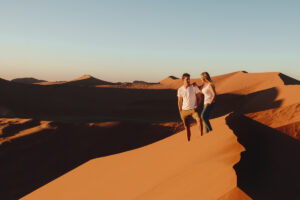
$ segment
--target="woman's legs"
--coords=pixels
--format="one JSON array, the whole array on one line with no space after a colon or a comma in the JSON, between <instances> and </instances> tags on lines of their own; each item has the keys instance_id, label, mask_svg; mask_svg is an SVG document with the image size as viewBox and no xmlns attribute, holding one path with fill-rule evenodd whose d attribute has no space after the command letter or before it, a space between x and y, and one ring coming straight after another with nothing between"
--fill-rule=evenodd
<instances>
[{"instance_id":1,"label":"woman's legs","mask_svg":"<svg viewBox=\"0 0 300 200\"><path fill-rule=\"evenodd\" d=\"M213 130L212 129L211 125L209 121L209 115L213 107L213 104L210 105L206 106L205 105L201 114L201 117L205 125L206 134L207 133L209 132Z\"/></svg>"}]
</instances>

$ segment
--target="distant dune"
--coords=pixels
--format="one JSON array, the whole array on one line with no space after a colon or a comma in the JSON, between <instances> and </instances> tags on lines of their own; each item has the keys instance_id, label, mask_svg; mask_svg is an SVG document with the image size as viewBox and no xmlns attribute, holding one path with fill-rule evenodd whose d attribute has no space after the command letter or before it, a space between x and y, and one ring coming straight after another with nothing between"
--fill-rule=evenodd
<instances>
[{"instance_id":1,"label":"distant dune","mask_svg":"<svg viewBox=\"0 0 300 200\"><path fill-rule=\"evenodd\" d=\"M5 85L9 85L10 83L10 81L0 78L0 86L3 85L1 86Z\"/></svg>"},{"instance_id":2,"label":"distant dune","mask_svg":"<svg viewBox=\"0 0 300 200\"><path fill-rule=\"evenodd\" d=\"M192 127L192 141L187 142L178 111L176 90L182 85L183 80L170 76L157 83L149 83L141 81L130 83L111 83L86 75L74 80L52 84L48 82L36 84L22 84L0 79L0 154L3 162L0 166L0 192L3 199L129 199L163 199L204 199L233 200L246 199L283 199L296 200L300 199L298 188L300 160L300 85L298 80L278 72L266 73L250 73L239 71L213 77L217 93L216 104L211 116L214 132L202 137L198 134L196 127ZM196 77L190 81L202 85L201 79Z\"/></svg>"},{"instance_id":3,"label":"distant dune","mask_svg":"<svg viewBox=\"0 0 300 200\"><path fill-rule=\"evenodd\" d=\"M113 83L101 80L94 77L90 75L84 75L80 77L69 81L61 81L51 82L47 82L37 83L40 85L60 85L77 86L89 86L106 85L115 85L115 83Z\"/></svg>"},{"instance_id":4,"label":"distant dune","mask_svg":"<svg viewBox=\"0 0 300 200\"><path fill-rule=\"evenodd\" d=\"M170 76L160 81L160 84L167 85L171 84L173 81L178 80L178 78L174 76Z\"/></svg>"},{"instance_id":5,"label":"distant dune","mask_svg":"<svg viewBox=\"0 0 300 200\"><path fill-rule=\"evenodd\" d=\"M33 78L17 78L10 81L15 82L27 84L32 84L37 83L48 82L44 80L40 80Z\"/></svg>"},{"instance_id":6,"label":"distant dune","mask_svg":"<svg viewBox=\"0 0 300 200\"><path fill-rule=\"evenodd\" d=\"M40 85L60 85L66 83L66 81L51 81L53 82L49 81L51 82L48 81L46 82L35 83L35 84Z\"/></svg>"},{"instance_id":7,"label":"distant dune","mask_svg":"<svg viewBox=\"0 0 300 200\"><path fill-rule=\"evenodd\" d=\"M105 85L112 85L113 83L101 80L93 77L94 76L88 75L84 75L76 79L69 81L65 83L62 84L64 85L81 86L88 86Z\"/></svg>"}]
</instances>

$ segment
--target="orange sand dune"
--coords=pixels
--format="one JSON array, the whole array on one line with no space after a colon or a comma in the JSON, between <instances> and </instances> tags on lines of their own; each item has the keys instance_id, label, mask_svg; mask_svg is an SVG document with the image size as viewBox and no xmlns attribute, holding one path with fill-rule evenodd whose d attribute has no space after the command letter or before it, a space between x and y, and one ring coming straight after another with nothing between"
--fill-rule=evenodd
<instances>
[{"instance_id":1,"label":"orange sand dune","mask_svg":"<svg viewBox=\"0 0 300 200\"><path fill-rule=\"evenodd\" d=\"M239 94L247 94L266 89L278 86L284 85L283 81L280 77L278 72L260 73L252 73L238 72L227 78L226 79L219 82L216 81L216 89L218 94L230 93Z\"/></svg>"},{"instance_id":2,"label":"orange sand dune","mask_svg":"<svg viewBox=\"0 0 300 200\"><path fill-rule=\"evenodd\" d=\"M105 85L112 85L112 83L110 82L104 81L96 78L90 75L84 75L80 77L73 80L68 81L64 81L48 82L43 82L37 83L35 84L42 85L61 85L78 86L88 86Z\"/></svg>"},{"instance_id":3,"label":"orange sand dune","mask_svg":"<svg viewBox=\"0 0 300 200\"><path fill-rule=\"evenodd\" d=\"M1 132L0 139L0 154L1 158L0 173L0 189L1 199L18 199L82 164L94 158L110 155L126 151L147 145L169 136L178 131L181 127L176 123L172 123L154 124L142 122L131 122L127 121L119 122L95 122L86 124L78 123L65 123L41 121L34 119L0 118L0 128Z\"/></svg>"},{"instance_id":4,"label":"orange sand dune","mask_svg":"<svg viewBox=\"0 0 300 200\"><path fill-rule=\"evenodd\" d=\"M242 189L245 193L254 199L266 199L279 200L283 199L296 200L300 198L299 185L300 176L299 172L300 166L300 145L299 141L281 132L238 113L231 113L226 119L226 123L238 138L238 142L245 147L246 151L242 153L241 161L234 166L237 176L238 187Z\"/></svg>"},{"instance_id":5,"label":"orange sand dune","mask_svg":"<svg viewBox=\"0 0 300 200\"><path fill-rule=\"evenodd\" d=\"M62 84L64 85L81 86L88 86L103 85L107 85L107 84L111 85L112 83L95 78L90 75L84 75L76 79L69 81L65 83Z\"/></svg>"},{"instance_id":6,"label":"orange sand dune","mask_svg":"<svg viewBox=\"0 0 300 200\"><path fill-rule=\"evenodd\" d=\"M58 85L63 84L68 82L66 81L54 81L52 82L49 81L45 82L36 83L34 84L41 85Z\"/></svg>"},{"instance_id":7,"label":"orange sand dune","mask_svg":"<svg viewBox=\"0 0 300 200\"><path fill-rule=\"evenodd\" d=\"M246 194L241 189L237 187L236 187L221 197L216 200L251 200L251 198Z\"/></svg>"},{"instance_id":8,"label":"orange sand dune","mask_svg":"<svg viewBox=\"0 0 300 200\"><path fill-rule=\"evenodd\" d=\"M239 94L246 94L261 90L286 84L286 85L299 83L296 80L291 78L278 72L260 73L249 73L241 71L237 71L239 72L235 72L217 76L212 77L213 81L214 81L216 86L216 90L218 94L230 93ZM178 89L182 84L182 80L168 77L160 82L163 87L171 89ZM190 79L192 83L195 82L200 85L201 84L200 75L199 73L199 78Z\"/></svg>"},{"instance_id":9,"label":"orange sand dune","mask_svg":"<svg viewBox=\"0 0 300 200\"><path fill-rule=\"evenodd\" d=\"M177 89L182 85L182 81L180 77L178 80L178 78L171 76L166 78L161 81L160 82L161 87L172 89ZM240 72L232 72L234 73L230 73L222 75L212 77L212 78L215 83L220 82L221 82L234 75ZM192 76L191 83L196 82L199 86L201 83L200 76L200 72L198 78L193 78Z\"/></svg>"},{"instance_id":10,"label":"orange sand dune","mask_svg":"<svg viewBox=\"0 0 300 200\"><path fill-rule=\"evenodd\" d=\"M0 166L1 186L1 196L7 199L17 199L31 192L24 199L202 199L296 199L300 199L298 187L300 161L299 157L300 109L299 81L280 73L246 73L241 71L213 77L218 95L216 104L212 114L214 133L200 137L193 126L192 142L188 143L184 131L170 136L182 128L177 107L176 89L182 85L182 80L169 77L157 84L104 85L96 86L99 81L90 76L84 76L67 84L49 85L27 85L15 83L0 79L0 115L4 116L0 121L0 155L3 162ZM200 78L191 80L201 85ZM244 149L242 156L240 161L240 153Z\"/></svg>"},{"instance_id":11,"label":"orange sand dune","mask_svg":"<svg viewBox=\"0 0 300 200\"><path fill-rule=\"evenodd\" d=\"M178 80L179 78L172 76L170 76L160 81L159 83L163 85L169 85L170 84L174 81Z\"/></svg>"},{"instance_id":12,"label":"orange sand dune","mask_svg":"<svg viewBox=\"0 0 300 200\"><path fill-rule=\"evenodd\" d=\"M249 95L245 102L243 107L241 108L244 112L248 113L247 116L257 121L273 128L277 128L288 135L300 140L300 134L298 122L300 121L300 85L290 85L286 86L283 86L271 88L268 93L259 92L254 95ZM254 112L252 112L254 108L262 108ZM269 109L265 109L269 107Z\"/></svg>"},{"instance_id":13,"label":"orange sand dune","mask_svg":"<svg viewBox=\"0 0 300 200\"><path fill-rule=\"evenodd\" d=\"M54 129L56 128L51 126L49 121L43 121L39 122L35 120L29 119L28 119L9 118L9 119L4 118L0 118L0 145L1 145L6 142L11 142L16 139L26 136L30 135L35 134L43 130L47 130Z\"/></svg>"},{"instance_id":14,"label":"orange sand dune","mask_svg":"<svg viewBox=\"0 0 300 200\"><path fill-rule=\"evenodd\" d=\"M225 122L225 118L221 117L212 121L215 130L214 133L201 137L194 126L192 129L193 133L191 143L187 142L185 132L180 132L175 135L148 146L127 152L106 157L95 159L81 166L39 189L23 198L24 199L117 199L153 199L157 200L178 199L217 199L236 187L236 175L232 167L240 160L240 154L243 148L237 141L237 139L230 129L226 128Z\"/></svg>"}]
</instances>

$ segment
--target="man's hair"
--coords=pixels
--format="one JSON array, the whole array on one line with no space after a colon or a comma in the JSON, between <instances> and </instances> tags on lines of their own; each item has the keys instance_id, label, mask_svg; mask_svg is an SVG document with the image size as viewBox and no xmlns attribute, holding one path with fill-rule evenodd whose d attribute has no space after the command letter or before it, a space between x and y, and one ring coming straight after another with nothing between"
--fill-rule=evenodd
<instances>
[{"instance_id":1,"label":"man's hair","mask_svg":"<svg viewBox=\"0 0 300 200\"><path fill-rule=\"evenodd\" d=\"M186 77L190 78L190 74L186 73L185 72L182 76L182 80L183 79Z\"/></svg>"}]
</instances>

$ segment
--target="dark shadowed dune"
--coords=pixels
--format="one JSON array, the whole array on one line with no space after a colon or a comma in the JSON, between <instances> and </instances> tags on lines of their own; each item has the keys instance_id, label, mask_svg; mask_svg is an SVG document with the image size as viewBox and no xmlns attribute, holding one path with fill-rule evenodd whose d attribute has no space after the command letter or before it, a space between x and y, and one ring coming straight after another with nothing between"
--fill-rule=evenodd
<instances>
[{"instance_id":1,"label":"dark shadowed dune","mask_svg":"<svg viewBox=\"0 0 300 200\"><path fill-rule=\"evenodd\" d=\"M10 81L19 83L28 84L32 84L37 83L48 82L44 80L40 80L33 78L17 78Z\"/></svg>"},{"instance_id":2,"label":"dark shadowed dune","mask_svg":"<svg viewBox=\"0 0 300 200\"><path fill-rule=\"evenodd\" d=\"M79 87L75 86L57 85L44 86L36 85L6 85L0 84L0 90L3 96L0 100L0 106L9 110L14 115L10 117L33 118L37 118L49 120L56 120L65 116L66 118L79 117L84 121L87 119L95 118L101 121L114 120L130 119L154 121L179 121L179 116L177 106L176 90L151 90L139 89L133 90L129 89L113 88Z\"/></svg>"},{"instance_id":3,"label":"dark shadowed dune","mask_svg":"<svg viewBox=\"0 0 300 200\"><path fill-rule=\"evenodd\" d=\"M117 85L87 75L71 81L52 85L21 84L0 79L0 117L0 153L0 197L6 199L18 199L57 178L91 159L110 155L142 147L167 137L183 129L178 110L176 89L182 85L182 80L172 77L164 78L164 84L132 83L128 86ZM222 131L228 128L225 123L225 115L231 113L226 119L227 125L233 130L239 141L245 147L246 152L242 154L242 161L235 166L238 183L237 187L224 193L224 199L243 197L243 192L239 188L254 199L296 199L300 196L297 187L299 183L299 142L291 137L299 139L300 130L299 119L300 108L298 94L298 81L280 73L248 73L241 71L213 77L218 94L211 117L215 120L219 136L227 135ZM213 134L200 139L201 145L214 145L218 147L219 137ZM258 120L262 118L271 124L281 124L275 129L244 116L244 113ZM218 138L211 143L202 142L212 137ZM181 139L176 141L186 145L185 141ZM162 149L169 141L163 141ZM192 79L200 85L199 79ZM280 123L281 119L287 123ZM193 141L196 136L192 135Z\"/></svg>"},{"instance_id":4,"label":"dark shadowed dune","mask_svg":"<svg viewBox=\"0 0 300 200\"><path fill-rule=\"evenodd\" d=\"M299 185L300 175L299 171L300 167L300 143L299 141L288 136L279 131L259 123L240 114L232 113L226 118L226 122L228 125L234 132L238 138L238 141L247 149L242 154L241 160L235 167L237 175L238 186L251 197L256 200L264 200L268 199L281 200L283 199L296 200L300 199L300 194Z\"/></svg>"},{"instance_id":5,"label":"dark shadowed dune","mask_svg":"<svg viewBox=\"0 0 300 200\"><path fill-rule=\"evenodd\" d=\"M280 73L279 72L279 77L281 78L285 85L300 85L300 81L296 79L290 77L284 74Z\"/></svg>"},{"instance_id":6,"label":"dark shadowed dune","mask_svg":"<svg viewBox=\"0 0 300 200\"><path fill-rule=\"evenodd\" d=\"M300 141L300 121L292 123L291 123L287 125L282 126L277 128L276 129Z\"/></svg>"},{"instance_id":7,"label":"dark shadowed dune","mask_svg":"<svg viewBox=\"0 0 300 200\"><path fill-rule=\"evenodd\" d=\"M87 125L83 124L50 123L54 130L44 130L27 136L14 139L10 142L6 142L0 145L0 155L1 159L0 170L0 189L1 199L9 200L18 199L84 163L91 159L118 153L144 146L169 136L183 128L174 123L165 125L161 124L155 124L131 122L106 122ZM20 131L20 127L15 125L6 129L15 132Z\"/></svg>"},{"instance_id":8,"label":"dark shadowed dune","mask_svg":"<svg viewBox=\"0 0 300 200\"><path fill-rule=\"evenodd\" d=\"M12 83L11 82L4 79L0 78L0 86L12 85Z\"/></svg>"},{"instance_id":9,"label":"dark shadowed dune","mask_svg":"<svg viewBox=\"0 0 300 200\"><path fill-rule=\"evenodd\" d=\"M39 120L34 119L30 119L23 123L13 124L11 124L8 126L2 129L1 138L6 138L14 135L23 130L24 130L35 127L36 126L40 125L40 124Z\"/></svg>"}]
</instances>

